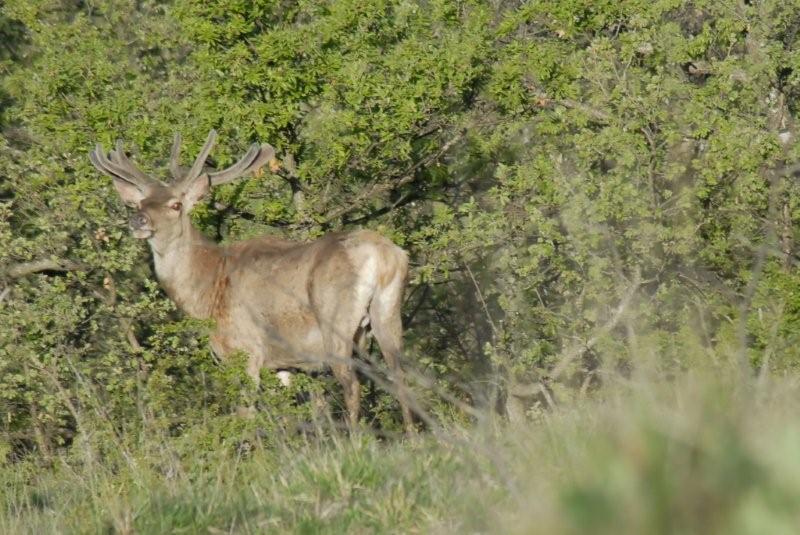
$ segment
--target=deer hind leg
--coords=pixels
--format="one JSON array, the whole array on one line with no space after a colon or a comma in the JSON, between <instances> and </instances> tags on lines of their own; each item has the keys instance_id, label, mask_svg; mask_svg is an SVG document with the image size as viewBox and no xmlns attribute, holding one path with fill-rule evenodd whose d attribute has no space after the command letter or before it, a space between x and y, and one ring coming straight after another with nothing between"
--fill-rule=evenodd
<instances>
[{"instance_id":1,"label":"deer hind leg","mask_svg":"<svg viewBox=\"0 0 800 535\"><path fill-rule=\"evenodd\" d=\"M348 414L348 423L351 429L355 429L358 423L360 410L360 384L354 368L351 364L334 364L331 369L343 388Z\"/></svg>"},{"instance_id":2,"label":"deer hind leg","mask_svg":"<svg viewBox=\"0 0 800 535\"><path fill-rule=\"evenodd\" d=\"M390 378L394 383L402 414L405 429L409 433L413 433L415 429L408 396L408 391L400 361L402 350L402 324L401 315L402 295L405 276L405 270L399 270L386 286L378 288L370 305L369 312L372 333L376 339L389 368Z\"/></svg>"},{"instance_id":3,"label":"deer hind leg","mask_svg":"<svg viewBox=\"0 0 800 535\"><path fill-rule=\"evenodd\" d=\"M353 340L356 354L362 358L366 355L369 348L369 343L367 327L369 321L362 321L355 334Z\"/></svg>"},{"instance_id":4,"label":"deer hind leg","mask_svg":"<svg viewBox=\"0 0 800 535\"><path fill-rule=\"evenodd\" d=\"M353 365L352 357L353 345L352 336L346 337L336 332L332 328L322 329L323 344L325 349L325 358L343 389L344 398L349 417L348 421L351 428L355 427L358 423L360 408L360 384Z\"/></svg>"},{"instance_id":5,"label":"deer hind leg","mask_svg":"<svg viewBox=\"0 0 800 535\"><path fill-rule=\"evenodd\" d=\"M326 302L320 302L318 316L323 345L322 361L331 367L332 371L342 387L351 428L357 424L360 410L360 385L353 365L352 354L354 343L353 338L357 325L357 321L347 321L349 317L354 317L346 300L335 296Z\"/></svg>"}]
</instances>

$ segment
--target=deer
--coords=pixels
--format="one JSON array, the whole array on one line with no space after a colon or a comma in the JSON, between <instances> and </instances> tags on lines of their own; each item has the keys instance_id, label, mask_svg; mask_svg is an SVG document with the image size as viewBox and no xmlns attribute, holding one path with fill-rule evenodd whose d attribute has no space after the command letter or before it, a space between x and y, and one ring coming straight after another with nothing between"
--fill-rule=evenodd
<instances>
[{"instance_id":1,"label":"deer","mask_svg":"<svg viewBox=\"0 0 800 535\"><path fill-rule=\"evenodd\" d=\"M261 368L275 370L284 383L287 370L313 371L330 368L343 390L350 428L357 426L360 410L360 386L353 359L354 349L365 350L368 333L375 338L388 366L407 432L414 429L400 359L403 350L401 308L408 272L408 254L384 236L364 229L328 233L312 241L291 241L267 235L225 245L215 243L192 224L189 213L213 188L259 172L263 165L277 163L272 145L254 143L236 163L220 171L209 170L205 164L218 135L213 128L190 168L180 165L181 133L175 133L168 166L172 181L155 180L132 162L119 139L109 154L99 142L88 157L97 170L110 177L123 203L136 210L127 222L134 238L146 240L151 250L155 274L164 291L183 313L195 318L213 320L214 326L209 338L212 352L222 361L237 351L248 354L246 371L258 386Z\"/></svg>"}]
</instances>

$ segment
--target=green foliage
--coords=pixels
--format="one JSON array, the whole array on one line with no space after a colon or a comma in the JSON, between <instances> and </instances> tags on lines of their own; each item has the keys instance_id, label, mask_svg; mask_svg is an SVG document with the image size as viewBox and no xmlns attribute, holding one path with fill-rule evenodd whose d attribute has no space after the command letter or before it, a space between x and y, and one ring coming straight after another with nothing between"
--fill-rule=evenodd
<instances>
[{"instance_id":1,"label":"green foliage","mask_svg":"<svg viewBox=\"0 0 800 535\"><path fill-rule=\"evenodd\" d=\"M132 454L112 450L100 462L80 443L58 464L46 472L26 460L0 473L0 528L4 533L79 532L305 532L324 533L359 532L646 533L792 533L796 529L800 466L796 452L800 429L797 424L798 386L770 379L758 387L737 379L690 374L670 384L635 380L604 389L601 398L557 412L527 427L500 425L491 429L452 430L407 441L380 441L368 435L331 433L326 440L293 440L277 431L259 434L246 419L227 420L227 427L216 425L201 435L196 430L179 443L154 434L141 441ZM240 436L237 444L227 444L224 437Z\"/></svg>"},{"instance_id":2,"label":"green foliage","mask_svg":"<svg viewBox=\"0 0 800 535\"><path fill-rule=\"evenodd\" d=\"M300 379L295 390L281 390L267 372L260 389L252 389L236 359L222 366L209 354L208 326L183 318L160 290L149 266L147 248L127 234L124 209L109 183L92 168L86 155L94 143L123 138L142 167L162 178L173 131L182 131L187 153L197 150L210 127L221 132L214 164L228 165L253 141L271 142L285 162L283 171L220 187L194 213L195 222L214 239L232 241L267 233L303 240L340 227L371 226L409 250L414 265L405 310L408 365L425 377L415 390L420 402L441 419L466 421L470 408L511 410L516 397L525 411L583 396L611 372L651 367L668 375L685 368L723 365L709 354L783 372L797 367L799 309L796 252L800 192L795 178L779 172L798 157L795 116L800 92L797 2L543 1L515 4L472 1L252 1L8 0L0 15L0 73L0 394L5 452L50 455L76 441L163 432L177 440L206 427L239 434L229 415L237 406L250 404L295 423L313 418L306 391L323 389L338 413L341 395L328 379ZM397 405L387 393L367 383L365 422L389 432L398 428ZM51 268L19 271L45 261Z\"/></svg>"}]
</instances>

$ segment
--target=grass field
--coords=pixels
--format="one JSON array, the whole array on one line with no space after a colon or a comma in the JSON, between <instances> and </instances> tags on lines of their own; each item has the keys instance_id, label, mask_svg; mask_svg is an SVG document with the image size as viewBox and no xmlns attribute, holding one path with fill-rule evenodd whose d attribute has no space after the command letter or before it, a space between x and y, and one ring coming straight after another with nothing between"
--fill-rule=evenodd
<instances>
[{"instance_id":1,"label":"grass field","mask_svg":"<svg viewBox=\"0 0 800 535\"><path fill-rule=\"evenodd\" d=\"M754 380L687 375L669 383L617 379L587 401L548 412L521 429L491 418L468 429L450 427L404 439L380 439L365 431L349 434L318 428L315 433L275 432L264 435L258 420L215 423L240 425L236 439L215 440L213 429L204 430L201 438L187 432L179 438L151 436L116 447L97 448L91 436L75 442L69 455L55 458L46 466L20 462L3 467L1 533L252 533L275 532L324 533L797 533L800 522L800 387L794 379Z\"/></svg>"}]
</instances>

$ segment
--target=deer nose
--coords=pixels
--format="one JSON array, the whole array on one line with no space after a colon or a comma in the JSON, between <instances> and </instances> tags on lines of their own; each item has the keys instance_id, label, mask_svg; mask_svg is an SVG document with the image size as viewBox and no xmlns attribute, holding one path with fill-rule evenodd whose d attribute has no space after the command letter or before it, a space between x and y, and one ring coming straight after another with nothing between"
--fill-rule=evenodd
<instances>
[{"instance_id":1,"label":"deer nose","mask_svg":"<svg viewBox=\"0 0 800 535\"><path fill-rule=\"evenodd\" d=\"M132 216L129 221L129 224L132 229L139 229L146 226L149 221L148 216L141 212L138 212Z\"/></svg>"}]
</instances>

